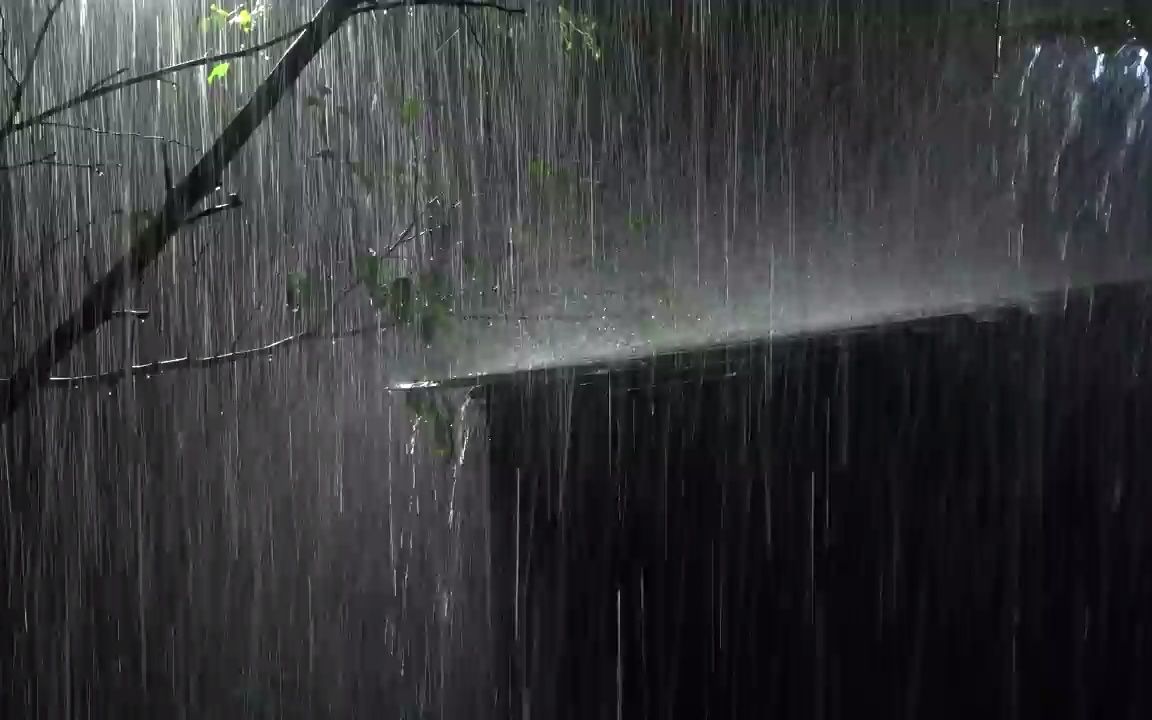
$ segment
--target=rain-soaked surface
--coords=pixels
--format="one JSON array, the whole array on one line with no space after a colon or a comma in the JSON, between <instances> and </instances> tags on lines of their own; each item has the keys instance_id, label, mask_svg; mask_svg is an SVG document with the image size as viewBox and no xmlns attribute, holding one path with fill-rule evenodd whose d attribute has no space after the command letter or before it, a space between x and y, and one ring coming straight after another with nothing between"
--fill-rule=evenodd
<instances>
[{"instance_id":1,"label":"rain-soaked surface","mask_svg":"<svg viewBox=\"0 0 1152 720\"><path fill-rule=\"evenodd\" d=\"M0 532L0 717L851 717L868 710L903 717L1148 717L1152 701L1137 679L1152 674L1150 498L1146 279L1152 281L1152 14L1140 2L923 0L626 0L372 3L347 0L0 0L0 376L3 381ZM710 354L654 355L722 346Z\"/></svg>"}]
</instances>

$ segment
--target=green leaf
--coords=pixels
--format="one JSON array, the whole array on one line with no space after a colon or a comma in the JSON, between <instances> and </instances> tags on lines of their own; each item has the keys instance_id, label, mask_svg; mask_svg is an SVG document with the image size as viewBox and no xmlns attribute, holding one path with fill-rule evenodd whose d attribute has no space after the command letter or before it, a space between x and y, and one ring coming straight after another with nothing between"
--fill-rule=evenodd
<instances>
[{"instance_id":1,"label":"green leaf","mask_svg":"<svg viewBox=\"0 0 1152 720\"><path fill-rule=\"evenodd\" d=\"M311 280L305 273L297 272L290 272L286 279L286 303L293 313L297 312L312 301L316 295L314 286Z\"/></svg>"},{"instance_id":2,"label":"green leaf","mask_svg":"<svg viewBox=\"0 0 1152 720\"><path fill-rule=\"evenodd\" d=\"M560 27L561 43L565 51L570 53L580 48L589 53L593 59L599 61L601 57L601 50L596 36L597 24L593 18L585 14L574 14L564 6L560 6L558 22Z\"/></svg>"},{"instance_id":3,"label":"green leaf","mask_svg":"<svg viewBox=\"0 0 1152 720\"><path fill-rule=\"evenodd\" d=\"M424 342L431 342L452 324L452 290L449 282L435 273L422 273L416 277L400 276L398 264L391 258L383 258L373 255L358 257L354 262L354 271L357 279L365 288L375 309L387 322L402 326L414 327Z\"/></svg>"},{"instance_id":4,"label":"green leaf","mask_svg":"<svg viewBox=\"0 0 1152 720\"><path fill-rule=\"evenodd\" d=\"M356 258L353 262L353 268L356 279L364 286L375 308L382 311L390 307L391 299L392 283L398 278L399 272L398 265L394 259L381 257L374 255L367 255Z\"/></svg>"},{"instance_id":5,"label":"green leaf","mask_svg":"<svg viewBox=\"0 0 1152 720\"><path fill-rule=\"evenodd\" d=\"M418 98L408 97L403 102L400 110L401 120L405 125L410 126L417 122L423 114L423 105Z\"/></svg>"},{"instance_id":6,"label":"green leaf","mask_svg":"<svg viewBox=\"0 0 1152 720\"><path fill-rule=\"evenodd\" d=\"M534 158L529 162L528 169L529 176L533 179L538 180L544 180L553 176L556 174L555 169L548 163L542 159L538 158Z\"/></svg>"},{"instance_id":7,"label":"green leaf","mask_svg":"<svg viewBox=\"0 0 1152 720\"><path fill-rule=\"evenodd\" d=\"M365 282L364 287L368 293L373 306L385 321L393 324L406 326L411 325L415 322L416 314L416 305L414 301L411 277L395 277L391 282Z\"/></svg>"},{"instance_id":8,"label":"green leaf","mask_svg":"<svg viewBox=\"0 0 1152 720\"><path fill-rule=\"evenodd\" d=\"M358 281L367 284L386 285L398 276L396 265L395 261L390 258L381 257L376 255L364 255L356 258L353 263L355 275Z\"/></svg>"},{"instance_id":9,"label":"green leaf","mask_svg":"<svg viewBox=\"0 0 1152 720\"><path fill-rule=\"evenodd\" d=\"M249 10L245 9L240 9L229 19L229 23L237 25L243 32L252 32L253 16Z\"/></svg>"},{"instance_id":10,"label":"green leaf","mask_svg":"<svg viewBox=\"0 0 1152 720\"><path fill-rule=\"evenodd\" d=\"M634 232L638 233L642 233L652 225L651 221L648 216L641 214L630 214L627 220L629 228Z\"/></svg>"},{"instance_id":11,"label":"green leaf","mask_svg":"<svg viewBox=\"0 0 1152 720\"><path fill-rule=\"evenodd\" d=\"M202 18L199 22L199 27L202 32L207 32L214 28L222 28L227 25L231 14L225 10L216 5L210 6L210 14Z\"/></svg>"},{"instance_id":12,"label":"green leaf","mask_svg":"<svg viewBox=\"0 0 1152 720\"><path fill-rule=\"evenodd\" d=\"M227 77L230 67L230 62L221 62L212 67L207 77L207 84L212 85L217 80L221 80Z\"/></svg>"},{"instance_id":13,"label":"green leaf","mask_svg":"<svg viewBox=\"0 0 1152 720\"><path fill-rule=\"evenodd\" d=\"M421 294L428 299L433 299L444 302L450 302L453 293L451 285L445 276L437 272L431 271L420 273L417 278Z\"/></svg>"}]
</instances>

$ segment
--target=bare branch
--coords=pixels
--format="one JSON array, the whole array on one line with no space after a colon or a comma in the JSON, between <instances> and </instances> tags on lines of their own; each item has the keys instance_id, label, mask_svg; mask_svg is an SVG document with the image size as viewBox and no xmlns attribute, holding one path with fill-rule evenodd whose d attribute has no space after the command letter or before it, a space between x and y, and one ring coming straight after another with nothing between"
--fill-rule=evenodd
<instances>
[{"instance_id":1,"label":"bare branch","mask_svg":"<svg viewBox=\"0 0 1152 720\"><path fill-rule=\"evenodd\" d=\"M151 311L146 309L135 309L127 308L113 311L112 316L115 317L131 317L142 321L148 319L151 315Z\"/></svg>"},{"instance_id":2,"label":"bare branch","mask_svg":"<svg viewBox=\"0 0 1152 720\"><path fill-rule=\"evenodd\" d=\"M8 60L6 51L8 35L8 28L7 19L3 12L3 8L0 6L0 61L10 81L14 83L18 83L19 79Z\"/></svg>"},{"instance_id":3,"label":"bare branch","mask_svg":"<svg viewBox=\"0 0 1152 720\"><path fill-rule=\"evenodd\" d=\"M190 224L227 210L243 207L243 203L237 193L231 193L228 197L227 201L208 208L197 213L189 218L186 224Z\"/></svg>"},{"instance_id":4,"label":"bare branch","mask_svg":"<svg viewBox=\"0 0 1152 720\"><path fill-rule=\"evenodd\" d=\"M400 7L431 6L439 6L463 9L488 9L510 14L525 14L525 9L521 7L515 7L496 2L488 2L480 0L409 0L398 2L360 2L357 13L394 9Z\"/></svg>"},{"instance_id":5,"label":"bare branch","mask_svg":"<svg viewBox=\"0 0 1152 720\"><path fill-rule=\"evenodd\" d=\"M189 356L135 365L125 369L85 375L53 377L47 378L46 385L73 388L90 385L114 384L129 377L151 377L170 371L192 369L198 370L233 364L256 357L265 357L307 341L334 340L385 332L386 328L375 322L341 331L326 333L310 330L298 333L259 347L197 358Z\"/></svg>"},{"instance_id":6,"label":"bare branch","mask_svg":"<svg viewBox=\"0 0 1152 720\"><path fill-rule=\"evenodd\" d=\"M40 157L18 163L12 165L0 166L0 170L5 172L44 164L51 160L56 156L56 152L51 152Z\"/></svg>"},{"instance_id":7,"label":"bare branch","mask_svg":"<svg viewBox=\"0 0 1152 720\"><path fill-rule=\"evenodd\" d=\"M56 121L45 121L39 124L44 127L67 129L81 131L96 135L113 137L130 138L160 142L166 145L174 145L195 152L202 152L202 149L180 141L157 135L149 135L141 133L131 132L113 131Z\"/></svg>"},{"instance_id":8,"label":"bare branch","mask_svg":"<svg viewBox=\"0 0 1152 720\"><path fill-rule=\"evenodd\" d=\"M18 83L19 81L7 58L6 54L1 47L0 50L0 64L2 64L6 74L8 75L10 80L14 83ZM0 42L4 42L1 38Z\"/></svg>"},{"instance_id":9,"label":"bare branch","mask_svg":"<svg viewBox=\"0 0 1152 720\"><path fill-rule=\"evenodd\" d=\"M392 255L404 244L410 242L427 233L428 230L413 234L420 217L418 213L414 213L412 218L408 226L388 248L384 251L383 256L387 257ZM441 200L440 196L435 196L425 202L424 210L426 210L435 203ZM429 228L432 229L440 229L438 228Z\"/></svg>"},{"instance_id":10,"label":"bare branch","mask_svg":"<svg viewBox=\"0 0 1152 720\"><path fill-rule=\"evenodd\" d=\"M56 14L65 0L54 0L45 19L39 29L22 77L17 83L10 101L10 106L8 116L0 133L0 139L10 133L15 125L20 112L24 93L31 78L38 57L42 49L44 40Z\"/></svg>"},{"instance_id":11,"label":"bare branch","mask_svg":"<svg viewBox=\"0 0 1152 720\"><path fill-rule=\"evenodd\" d=\"M101 176L110 168L123 168L122 164L117 162L109 163L105 162L89 163L76 163L52 160L40 164L47 166L87 170Z\"/></svg>"},{"instance_id":12,"label":"bare branch","mask_svg":"<svg viewBox=\"0 0 1152 720\"><path fill-rule=\"evenodd\" d=\"M121 67L115 71L99 78L88 86L84 92L90 92L104 85L113 79L127 72L129 68L125 67Z\"/></svg>"},{"instance_id":13,"label":"bare branch","mask_svg":"<svg viewBox=\"0 0 1152 720\"><path fill-rule=\"evenodd\" d=\"M57 152L52 152L39 157L8 166L0 166L0 172L7 172L25 168L45 166L71 168L88 170L102 175L107 168L119 168L123 165L119 163L75 163L56 160Z\"/></svg>"},{"instance_id":14,"label":"bare branch","mask_svg":"<svg viewBox=\"0 0 1152 720\"><path fill-rule=\"evenodd\" d=\"M332 341L383 333L389 330L388 326L375 322L339 331L321 332L317 326L258 347L201 357L188 356L134 365L129 368L84 375L66 376L51 376L45 383L50 387L75 388L94 385L112 385L131 377L150 377L177 370L200 370L233 364L254 358L272 356L293 346L308 342L324 340ZM558 316L546 315L534 316L494 313L460 316L463 320L486 321L499 320L511 322L538 321L556 321L585 322L595 318L591 316ZM149 310L119 310L118 315L147 318ZM347 294L355 285L346 288L341 297Z\"/></svg>"},{"instance_id":15,"label":"bare branch","mask_svg":"<svg viewBox=\"0 0 1152 720\"><path fill-rule=\"evenodd\" d=\"M173 189L173 185L171 167L169 159L167 146L162 146L161 150L163 167L164 187L166 194L171 193Z\"/></svg>"},{"instance_id":16,"label":"bare branch","mask_svg":"<svg viewBox=\"0 0 1152 720\"><path fill-rule=\"evenodd\" d=\"M467 12L462 10L461 15L463 23L470 36L480 52L481 58L486 64L488 61L484 46L478 34L473 26Z\"/></svg>"}]
</instances>

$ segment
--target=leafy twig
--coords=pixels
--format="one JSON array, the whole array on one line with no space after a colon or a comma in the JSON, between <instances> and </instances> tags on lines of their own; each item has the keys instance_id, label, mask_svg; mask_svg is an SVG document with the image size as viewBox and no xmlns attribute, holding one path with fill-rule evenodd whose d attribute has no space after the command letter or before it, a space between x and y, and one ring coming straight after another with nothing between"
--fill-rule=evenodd
<instances>
[{"instance_id":1,"label":"leafy twig","mask_svg":"<svg viewBox=\"0 0 1152 720\"><path fill-rule=\"evenodd\" d=\"M2 137L39 124L72 108L126 88L147 82L161 81L171 83L166 76L185 70L253 55L292 39L302 34L311 24L306 24L284 33L262 43L238 50L211 55L181 62L153 71L119 81L96 85L24 121L7 126L5 130L0 133Z\"/></svg>"},{"instance_id":2,"label":"leafy twig","mask_svg":"<svg viewBox=\"0 0 1152 720\"><path fill-rule=\"evenodd\" d=\"M5 389L0 423L5 422L23 405L32 391L50 375L51 368L83 339L109 320L125 290L153 264L198 202L219 186L224 170L331 36L351 17L354 0L327 0L307 28L297 39L240 112L231 121L209 150L167 196L159 215L141 232L136 234L126 254L109 268L103 277L89 286L77 308L56 326L12 376Z\"/></svg>"},{"instance_id":3,"label":"leafy twig","mask_svg":"<svg viewBox=\"0 0 1152 720\"><path fill-rule=\"evenodd\" d=\"M232 51L204 56L175 64L113 83L97 83L75 96L20 122L9 122L0 133L0 139L18 131L34 126L65 111L125 88L151 81L169 82L167 76L186 70L250 56L300 36L313 25L309 22L256 45ZM346 7L348 17L371 12L417 6L437 6L465 8L486 8L512 14L524 14L524 8L515 8L496 3L473 0L415 0L365 3L354 0L345 0L339 4ZM122 73L117 70L109 79Z\"/></svg>"},{"instance_id":4,"label":"leafy twig","mask_svg":"<svg viewBox=\"0 0 1152 720\"><path fill-rule=\"evenodd\" d=\"M334 320L336 311L352 292L361 286L363 281L356 279L344 288L327 309L325 314L309 327L308 332L318 332L326 317ZM382 256L386 257L402 244L419 236L409 236L417 221L417 217L414 216L409 226ZM253 316L250 312L233 341L230 351L235 351L239 343L250 328Z\"/></svg>"},{"instance_id":5,"label":"leafy twig","mask_svg":"<svg viewBox=\"0 0 1152 720\"><path fill-rule=\"evenodd\" d=\"M319 318L308 328L308 332L318 332L328 317L334 321L336 311L352 292L362 285L362 280L358 278L345 287L330 305L324 315ZM414 215L408 227L389 248L382 257L390 255L402 244L418 237L418 235L410 235L418 220L418 216ZM250 312L232 343L230 351L234 351L250 327L253 316Z\"/></svg>"},{"instance_id":6,"label":"leafy twig","mask_svg":"<svg viewBox=\"0 0 1152 720\"><path fill-rule=\"evenodd\" d=\"M352 16L364 10L357 0L327 0L322 6L243 108L228 125L206 153L167 196L158 217L134 238L125 255L110 267L103 277L89 286L77 308L55 327L11 377L0 400L0 424L6 423L23 405L36 387L49 378L52 367L81 341L108 321L130 283L136 281L156 260L197 203L219 185L223 172L289 89L293 87L303 71L324 45ZM414 5L479 6L487 4L456 1L414 0L390 5L394 7ZM42 113L36 121L47 119Z\"/></svg>"}]
</instances>

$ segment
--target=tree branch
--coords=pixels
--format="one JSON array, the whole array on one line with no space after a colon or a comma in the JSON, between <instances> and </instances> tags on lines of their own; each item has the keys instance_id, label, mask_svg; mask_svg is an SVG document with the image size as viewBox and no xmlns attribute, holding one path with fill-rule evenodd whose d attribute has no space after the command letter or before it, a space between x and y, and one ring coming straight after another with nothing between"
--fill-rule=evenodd
<instances>
[{"instance_id":1,"label":"tree branch","mask_svg":"<svg viewBox=\"0 0 1152 720\"><path fill-rule=\"evenodd\" d=\"M185 70L248 56L255 54L298 36L310 27L310 23L248 48L188 60L153 71L116 82L98 83L86 90L24 121L8 125L4 131L0 132L0 138L40 124L44 121L80 105L129 87L147 82L160 81L168 82L166 76Z\"/></svg>"},{"instance_id":2,"label":"tree branch","mask_svg":"<svg viewBox=\"0 0 1152 720\"><path fill-rule=\"evenodd\" d=\"M103 277L89 287L77 309L57 326L12 376L7 384L0 423L6 422L24 403L35 388L49 377L51 368L83 339L109 320L127 286L135 282L154 262L198 202L220 185L224 170L327 41L351 16L356 0L327 0L244 107L232 120L209 150L167 196L160 213L144 230L136 235L126 255L114 264Z\"/></svg>"},{"instance_id":3,"label":"tree branch","mask_svg":"<svg viewBox=\"0 0 1152 720\"><path fill-rule=\"evenodd\" d=\"M127 72L129 68L127 67L122 67L106 75L99 78L88 86L84 92L88 92L96 89L104 85L113 79Z\"/></svg>"},{"instance_id":4,"label":"tree branch","mask_svg":"<svg viewBox=\"0 0 1152 720\"><path fill-rule=\"evenodd\" d=\"M18 163L11 165L6 165L0 166L0 171L5 172L45 164L56 156L56 152L51 152L40 157Z\"/></svg>"},{"instance_id":5,"label":"tree branch","mask_svg":"<svg viewBox=\"0 0 1152 720\"><path fill-rule=\"evenodd\" d=\"M39 124L43 127L68 129L86 132L95 135L155 141L168 145L173 145L184 148L193 152L203 152L202 149L180 141L156 135L149 135L141 133L104 130L98 128L55 121L44 121Z\"/></svg>"},{"instance_id":6,"label":"tree branch","mask_svg":"<svg viewBox=\"0 0 1152 720\"><path fill-rule=\"evenodd\" d=\"M151 315L151 311L146 309L137 309L128 308L124 309L113 311L112 316L117 318L124 317L131 317L142 321L148 319Z\"/></svg>"},{"instance_id":7,"label":"tree branch","mask_svg":"<svg viewBox=\"0 0 1152 720\"><path fill-rule=\"evenodd\" d=\"M77 163L55 160L57 152L52 152L43 156L12 165L0 166L0 172L7 172L25 168L43 166L83 169L102 174L108 168L122 168L122 163Z\"/></svg>"},{"instance_id":8,"label":"tree branch","mask_svg":"<svg viewBox=\"0 0 1152 720\"><path fill-rule=\"evenodd\" d=\"M179 370L200 370L235 364L252 358L269 357L278 352L303 343L324 340L331 341L382 333L388 330L388 326L375 322L339 331L321 332L317 326L264 345L248 349L201 357L188 356L134 365L124 369L72 376L53 376L46 379L45 385L60 389L72 389L96 385L114 385L127 378L138 377L150 378L163 373ZM511 315L496 313L493 314L463 315L461 319L483 321L500 320L512 322L535 321L556 321L585 322L596 318L591 316ZM145 319L149 314L148 310L118 310L115 315ZM354 286L345 289L345 294Z\"/></svg>"},{"instance_id":9,"label":"tree branch","mask_svg":"<svg viewBox=\"0 0 1152 720\"><path fill-rule=\"evenodd\" d=\"M85 386L115 384L129 377L152 377L169 371L190 369L199 370L234 364L251 358L270 356L281 350L309 341L334 340L383 332L387 329L376 322L340 331L325 333L314 330L309 330L291 335L259 347L202 357L188 356L136 365L125 369L75 376L54 376L46 379L45 384L51 387L74 388Z\"/></svg>"},{"instance_id":10,"label":"tree branch","mask_svg":"<svg viewBox=\"0 0 1152 720\"><path fill-rule=\"evenodd\" d=\"M195 205L221 184L223 172L325 44L354 14L365 11L360 0L327 0L246 104L227 126L208 151L167 196L159 215L141 232L136 234L126 254L86 291L79 306L51 332L11 377L0 401L0 425L6 423L23 405L34 390L49 378L53 366L72 351L79 342L110 320L129 284L137 282L164 250L177 230L184 224ZM408 2L374 5L370 9L419 5L476 6L487 5L459 0L412 0ZM512 11L501 6L492 6L507 11Z\"/></svg>"},{"instance_id":11,"label":"tree branch","mask_svg":"<svg viewBox=\"0 0 1152 720\"><path fill-rule=\"evenodd\" d=\"M312 26L310 22L250 47L188 60L116 82L108 82L113 78L123 73L123 69L117 71L104 80L97 82L81 93L26 120L16 123L8 123L0 133L0 138L42 123L46 120L80 105L129 87L151 81L167 81L166 76L190 69L246 57L253 55L299 36ZM523 14L525 10L477 0L417 0L365 3L361 0L343 0L342 5L353 4L349 17L365 13L411 6L441 6L467 8L488 8L511 14Z\"/></svg>"},{"instance_id":12,"label":"tree branch","mask_svg":"<svg viewBox=\"0 0 1152 720\"><path fill-rule=\"evenodd\" d=\"M34 273L42 272L47 261L64 242L78 236L98 223L123 214L122 210L118 208L109 213L108 217L90 220L86 223L76 227L71 233L62 236L42 247L38 259L33 267L27 267L20 271L7 308L0 322L0 326L7 324L20 299L26 288L28 281Z\"/></svg>"},{"instance_id":13,"label":"tree branch","mask_svg":"<svg viewBox=\"0 0 1152 720\"><path fill-rule=\"evenodd\" d=\"M0 132L0 139L9 134L14 126L19 115L24 93L31 78L38 57L42 49L44 40L57 12L65 0L54 0L45 19L39 29L30 55L22 77L17 83L10 101L10 106L8 116L4 124L4 130Z\"/></svg>"},{"instance_id":14,"label":"tree branch","mask_svg":"<svg viewBox=\"0 0 1152 720\"><path fill-rule=\"evenodd\" d=\"M3 12L3 8L0 8L0 64L2 64L6 74L11 82L15 84L19 83L19 79L12 67L7 57L6 46L7 48L8 30L7 19Z\"/></svg>"},{"instance_id":15,"label":"tree branch","mask_svg":"<svg viewBox=\"0 0 1152 720\"><path fill-rule=\"evenodd\" d=\"M490 2L479 0L412 0L397 2L384 2L376 1L366 2L362 0L358 4L357 13L394 9L400 7L428 6L432 5L465 9L488 9L510 14L525 14L525 9L521 7L515 7L496 2Z\"/></svg>"},{"instance_id":16,"label":"tree branch","mask_svg":"<svg viewBox=\"0 0 1152 720\"><path fill-rule=\"evenodd\" d=\"M243 203L238 194L232 192L225 202L207 208L191 216L186 222L186 224L191 224L225 211L232 209L243 207Z\"/></svg>"}]
</instances>

